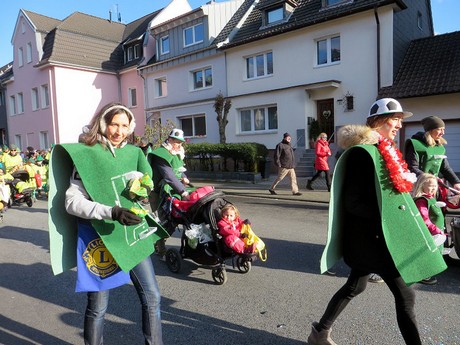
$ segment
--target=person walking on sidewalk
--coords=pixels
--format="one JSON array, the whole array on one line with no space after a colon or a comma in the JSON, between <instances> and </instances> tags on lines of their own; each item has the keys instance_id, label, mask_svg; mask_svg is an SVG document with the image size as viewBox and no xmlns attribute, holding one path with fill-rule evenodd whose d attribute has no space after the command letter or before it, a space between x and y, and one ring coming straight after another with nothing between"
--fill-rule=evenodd
<instances>
[{"instance_id":1,"label":"person walking on sidewalk","mask_svg":"<svg viewBox=\"0 0 460 345\"><path fill-rule=\"evenodd\" d=\"M288 175L290 179L291 185L292 194L296 196L300 196L301 194L298 189L297 181L295 171L295 162L294 151L291 145L291 135L288 133L284 133L282 141L276 146L274 158L275 163L278 168L278 175L276 179L269 190L270 194L274 195L278 194L275 191L276 186Z\"/></svg>"},{"instance_id":2,"label":"person walking on sidewalk","mask_svg":"<svg viewBox=\"0 0 460 345\"><path fill-rule=\"evenodd\" d=\"M312 178L308 180L307 184L306 189L310 190L314 190L312 186L312 182L316 180L320 175L322 173L324 173L328 192L330 192L330 181L329 170L328 159L332 154L327 137L327 133L321 133L316 140L315 149L316 156L314 166L317 172Z\"/></svg>"}]
</instances>

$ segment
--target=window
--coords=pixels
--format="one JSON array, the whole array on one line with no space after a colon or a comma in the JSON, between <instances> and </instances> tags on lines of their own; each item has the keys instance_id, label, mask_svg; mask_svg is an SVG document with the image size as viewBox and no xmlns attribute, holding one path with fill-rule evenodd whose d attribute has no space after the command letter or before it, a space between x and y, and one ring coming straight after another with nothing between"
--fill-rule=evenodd
<instances>
[{"instance_id":1,"label":"window","mask_svg":"<svg viewBox=\"0 0 460 345\"><path fill-rule=\"evenodd\" d=\"M24 100L23 93L18 93L17 96L17 108L18 114L20 114L24 113Z\"/></svg>"},{"instance_id":2,"label":"window","mask_svg":"<svg viewBox=\"0 0 460 345\"><path fill-rule=\"evenodd\" d=\"M170 52L170 45L169 36L165 36L160 38L160 54L166 54Z\"/></svg>"},{"instance_id":3,"label":"window","mask_svg":"<svg viewBox=\"0 0 460 345\"><path fill-rule=\"evenodd\" d=\"M419 11L418 10L417 17L417 25L419 29L423 29L423 20L422 13Z\"/></svg>"},{"instance_id":4,"label":"window","mask_svg":"<svg viewBox=\"0 0 460 345\"><path fill-rule=\"evenodd\" d=\"M266 76L273 74L273 55L272 51L267 53L263 53L258 55L252 56L246 58L246 75L247 79L251 79Z\"/></svg>"},{"instance_id":5,"label":"window","mask_svg":"<svg viewBox=\"0 0 460 345\"><path fill-rule=\"evenodd\" d=\"M260 107L240 110L239 114L240 116L240 132L243 133L269 131L278 129L277 112L277 106L269 106L267 107Z\"/></svg>"},{"instance_id":6,"label":"window","mask_svg":"<svg viewBox=\"0 0 460 345\"><path fill-rule=\"evenodd\" d=\"M46 131L42 131L39 133L40 147L42 149L47 149L51 146L49 145L48 132Z\"/></svg>"},{"instance_id":7,"label":"window","mask_svg":"<svg viewBox=\"0 0 460 345\"><path fill-rule=\"evenodd\" d=\"M12 116L17 114L16 102L16 98L13 94L13 96L10 96L10 115Z\"/></svg>"},{"instance_id":8,"label":"window","mask_svg":"<svg viewBox=\"0 0 460 345\"><path fill-rule=\"evenodd\" d=\"M210 87L212 86L212 70L209 66L209 68L205 68L197 71L192 72L193 80L193 89L195 90Z\"/></svg>"},{"instance_id":9,"label":"window","mask_svg":"<svg viewBox=\"0 0 460 345\"><path fill-rule=\"evenodd\" d=\"M24 63L24 59L23 48L21 47L19 48L18 49L18 61L19 67L22 67Z\"/></svg>"},{"instance_id":10,"label":"window","mask_svg":"<svg viewBox=\"0 0 460 345\"><path fill-rule=\"evenodd\" d=\"M136 44L134 47L134 58L136 59L140 57L141 55L141 48L140 44Z\"/></svg>"},{"instance_id":11,"label":"window","mask_svg":"<svg viewBox=\"0 0 460 345\"><path fill-rule=\"evenodd\" d=\"M129 88L128 91L128 106L131 107L136 107L137 105L137 93L135 88Z\"/></svg>"},{"instance_id":12,"label":"window","mask_svg":"<svg viewBox=\"0 0 460 345\"><path fill-rule=\"evenodd\" d=\"M27 63L33 62L32 61L32 44L29 42L28 44L27 42L26 58Z\"/></svg>"},{"instance_id":13,"label":"window","mask_svg":"<svg viewBox=\"0 0 460 345\"><path fill-rule=\"evenodd\" d=\"M317 65L324 65L329 64L336 63L340 62L341 58L340 53L340 36L336 36L325 39L319 40L316 42L317 48Z\"/></svg>"},{"instance_id":14,"label":"window","mask_svg":"<svg viewBox=\"0 0 460 345\"><path fill-rule=\"evenodd\" d=\"M167 96L167 84L166 77L164 77L155 80L155 93L156 97L163 97Z\"/></svg>"},{"instance_id":15,"label":"window","mask_svg":"<svg viewBox=\"0 0 460 345\"><path fill-rule=\"evenodd\" d=\"M181 127L184 132L184 136L191 137L195 137L200 136L198 137L206 136L206 118L204 114L199 115L195 115L188 117L184 117L179 119L181 123Z\"/></svg>"},{"instance_id":16,"label":"window","mask_svg":"<svg viewBox=\"0 0 460 345\"><path fill-rule=\"evenodd\" d=\"M126 62L132 61L134 57L134 50L132 46L131 46L127 48L126 55Z\"/></svg>"},{"instance_id":17,"label":"window","mask_svg":"<svg viewBox=\"0 0 460 345\"><path fill-rule=\"evenodd\" d=\"M32 110L34 111L39 109L39 95L38 88L32 88L31 92Z\"/></svg>"},{"instance_id":18,"label":"window","mask_svg":"<svg viewBox=\"0 0 460 345\"><path fill-rule=\"evenodd\" d=\"M342 3L349 3L354 1L352 0L323 0L323 7L327 7L336 5Z\"/></svg>"},{"instance_id":19,"label":"window","mask_svg":"<svg viewBox=\"0 0 460 345\"><path fill-rule=\"evenodd\" d=\"M274 8L266 11L266 19L267 25L270 24L280 21L284 19L284 10L283 6L279 6L281 7Z\"/></svg>"},{"instance_id":20,"label":"window","mask_svg":"<svg viewBox=\"0 0 460 345\"><path fill-rule=\"evenodd\" d=\"M15 135L14 140L15 144L19 149L20 150L22 151L22 139L21 135Z\"/></svg>"},{"instance_id":21,"label":"window","mask_svg":"<svg viewBox=\"0 0 460 345\"><path fill-rule=\"evenodd\" d=\"M5 94L4 96L4 91L0 90L0 106L3 106L4 104L4 98Z\"/></svg>"},{"instance_id":22,"label":"window","mask_svg":"<svg viewBox=\"0 0 460 345\"><path fill-rule=\"evenodd\" d=\"M49 92L48 84L47 86L46 84L41 86L41 99L42 109L45 108L49 107L50 103Z\"/></svg>"},{"instance_id":23,"label":"window","mask_svg":"<svg viewBox=\"0 0 460 345\"><path fill-rule=\"evenodd\" d=\"M184 37L184 47L185 47L199 43L203 42L204 38L204 27L202 23L195 25L184 29L183 35Z\"/></svg>"}]
</instances>

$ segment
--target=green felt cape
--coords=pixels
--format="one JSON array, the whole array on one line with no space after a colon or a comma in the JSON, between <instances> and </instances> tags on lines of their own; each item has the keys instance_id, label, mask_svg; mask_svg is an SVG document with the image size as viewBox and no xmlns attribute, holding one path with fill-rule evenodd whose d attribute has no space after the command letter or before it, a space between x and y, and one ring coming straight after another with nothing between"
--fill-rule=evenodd
<instances>
[{"instance_id":1,"label":"green felt cape","mask_svg":"<svg viewBox=\"0 0 460 345\"><path fill-rule=\"evenodd\" d=\"M140 149L131 145L127 145L122 148L115 149L116 157L101 145L88 146L83 144L64 144L53 147L49 168L49 183L50 187L48 208L49 212L49 229L51 262L54 274L58 274L76 266L77 218L68 214L65 209L65 193L69 186L70 177L75 166L80 176L86 190L92 200L108 206L118 205L129 209L134 206L140 208L138 204L130 199L127 187L128 180L125 175L127 172L137 171L151 175L151 169L144 155ZM130 226L124 226L116 221L108 220L91 220L92 224L108 249L123 271L129 271L154 251L154 243L160 238L168 237L167 233L151 216L147 216L141 224Z\"/></svg>"},{"instance_id":2,"label":"green felt cape","mask_svg":"<svg viewBox=\"0 0 460 345\"><path fill-rule=\"evenodd\" d=\"M356 145L344 152L337 163L334 173L332 190L329 211L328 240L321 259L321 272L323 273L330 268L342 257L343 215L338 205L342 200L342 196L333 192L341 189L336 187L344 183L345 169L347 157L352 150L363 149L371 156L374 162L376 175L375 185L381 216L382 228L386 243L395 265L404 281L408 284L416 282L439 273L446 269L446 265L427 228L414 202L409 193L400 193L395 190L389 178L385 163L376 146L372 145Z\"/></svg>"}]
</instances>

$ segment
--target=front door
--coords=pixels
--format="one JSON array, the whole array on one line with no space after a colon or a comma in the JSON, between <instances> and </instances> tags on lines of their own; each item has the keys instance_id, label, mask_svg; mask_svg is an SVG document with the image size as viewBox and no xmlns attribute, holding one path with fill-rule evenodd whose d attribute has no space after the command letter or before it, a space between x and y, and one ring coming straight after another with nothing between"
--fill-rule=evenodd
<instances>
[{"instance_id":1,"label":"front door","mask_svg":"<svg viewBox=\"0 0 460 345\"><path fill-rule=\"evenodd\" d=\"M321 132L325 132L328 136L330 138L330 142L334 142L334 137L331 137L334 131L334 99L327 99L323 100L317 100L317 118L319 126Z\"/></svg>"}]
</instances>

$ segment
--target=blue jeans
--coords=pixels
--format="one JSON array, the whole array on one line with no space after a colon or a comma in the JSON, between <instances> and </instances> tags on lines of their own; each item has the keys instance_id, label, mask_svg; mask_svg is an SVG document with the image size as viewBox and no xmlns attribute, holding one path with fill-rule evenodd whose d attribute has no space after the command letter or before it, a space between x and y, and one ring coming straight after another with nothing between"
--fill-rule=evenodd
<instances>
[{"instance_id":1,"label":"blue jeans","mask_svg":"<svg viewBox=\"0 0 460 345\"><path fill-rule=\"evenodd\" d=\"M139 297L142 307L142 328L146 345L163 345L160 311L160 301L161 297L154 270L150 257L147 257L140 263L130 271L130 276ZM109 298L109 290L95 292L87 292L88 302L85 314L84 329L84 337L85 345L103 345L103 337L104 317L107 309Z\"/></svg>"}]
</instances>

